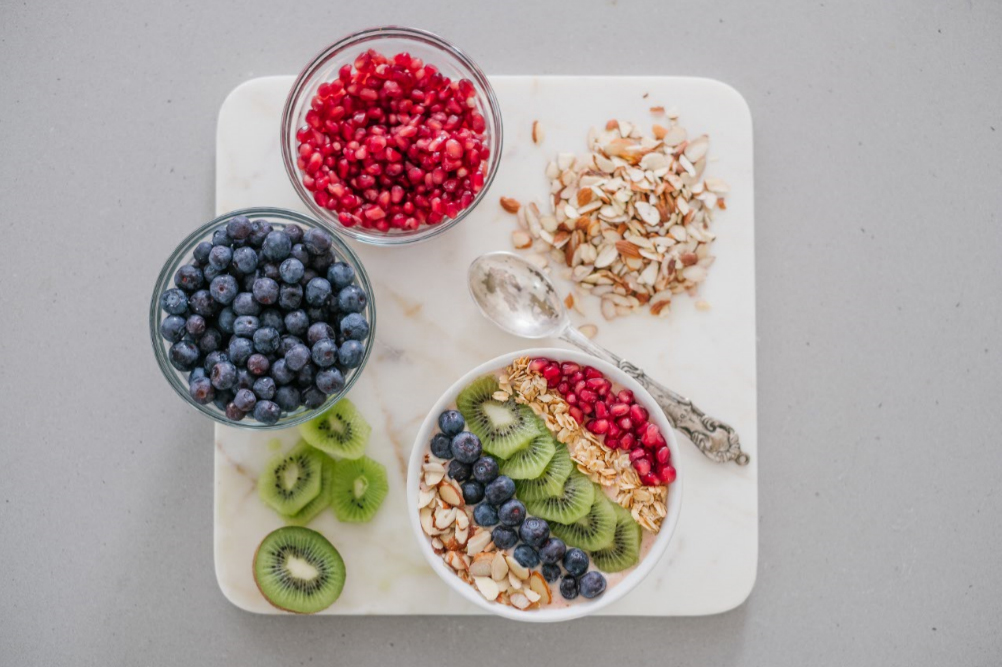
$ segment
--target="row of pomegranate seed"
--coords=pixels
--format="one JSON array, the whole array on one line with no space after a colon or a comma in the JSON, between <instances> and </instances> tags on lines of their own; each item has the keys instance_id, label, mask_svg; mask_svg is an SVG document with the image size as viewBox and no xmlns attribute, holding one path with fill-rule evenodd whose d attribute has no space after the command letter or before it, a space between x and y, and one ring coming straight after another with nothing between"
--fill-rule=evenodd
<instances>
[{"instance_id":1,"label":"row of pomegranate seed","mask_svg":"<svg viewBox=\"0 0 1002 667\"><path fill-rule=\"evenodd\" d=\"M569 411L573 418L591 433L602 437L603 444L608 448L629 451L631 463L643 483L650 487L674 482L677 473L671 463L671 455L665 439L657 425L650 422L648 410L637 403L632 392L625 389L615 392L610 381L597 369L570 362L559 363L545 358L539 358L530 363L529 369L542 375L550 389L556 390L569 405Z\"/></svg>"}]
</instances>

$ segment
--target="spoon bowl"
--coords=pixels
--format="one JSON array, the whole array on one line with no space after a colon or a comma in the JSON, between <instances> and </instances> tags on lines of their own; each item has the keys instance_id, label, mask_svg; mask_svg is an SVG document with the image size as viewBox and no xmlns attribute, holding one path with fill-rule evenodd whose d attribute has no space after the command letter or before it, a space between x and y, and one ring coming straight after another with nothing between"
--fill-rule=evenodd
<instances>
[{"instance_id":1,"label":"spoon bowl","mask_svg":"<svg viewBox=\"0 0 1002 667\"><path fill-rule=\"evenodd\" d=\"M514 254L506 252L493 252L478 257L469 268L468 279L471 295L484 315L502 329L516 336L533 339L561 336L569 326L569 319L564 305L551 281L537 266Z\"/></svg>"}]
</instances>

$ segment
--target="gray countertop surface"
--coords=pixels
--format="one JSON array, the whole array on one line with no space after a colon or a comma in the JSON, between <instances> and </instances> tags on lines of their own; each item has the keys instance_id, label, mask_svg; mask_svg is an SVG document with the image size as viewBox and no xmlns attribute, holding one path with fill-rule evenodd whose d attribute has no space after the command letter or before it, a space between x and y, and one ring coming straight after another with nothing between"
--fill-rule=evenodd
<instances>
[{"instance_id":1,"label":"gray countertop surface","mask_svg":"<svg viewBox=\"0 0 1002 667\"><path fill-rule=\"evenodd\" d=\"M1002 223L1002 4L994 2L616 2L313 2L3 2L0 6L0 318L0 665L389 664L686 664L794 666L831 664L998 665L1002 655L1002 492L1002 390ZM163 260L180 238L213 215L215 115L228 91L252 76L294 73L322 46L357 28L389 23L426 27L464 46L488 72L500 74L674 74L718 78L743 93L753 113L756 150L760 509L760 553L757 586L744 606L707 618L581 620L559 626L523 626L492 618L295 618L251 616L229 605L217 588L212 564L212 425L183 404L161 378L150 353L147 320L148 294Z\"/></svg>"}]
</instances>

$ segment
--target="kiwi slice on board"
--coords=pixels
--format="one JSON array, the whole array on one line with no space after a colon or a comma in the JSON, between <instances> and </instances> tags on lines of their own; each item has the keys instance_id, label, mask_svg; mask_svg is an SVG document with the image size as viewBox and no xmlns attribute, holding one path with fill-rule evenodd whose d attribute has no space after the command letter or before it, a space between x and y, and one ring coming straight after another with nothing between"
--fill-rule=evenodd
<instances>
[{"instance_id":1,"label":"kiwi slice on board","mask_svg":"<svg viewBox=\"0 0 1002 667\"><path fill-rule=\"evenodd\" d=\"M516 480L516 496L524 502L537 501L561 494L564 484L574 467L574 464L565 445L557 443L554 455L540 476L535 479Z\"/></svg>"},{"instance_id":2,"label":"kiwi slice on board","mask_svg":"<svg viewBox=\"0 0 1002 667\"><path fill-rule=\"evenodd\" d=\"M301 442L287 454L280 454L271 461L258 479L258 491L262 500L280 514L287 516L295 515L320 494L323 462L322 454Z\"/></svg>"},{"instance_id":3,"label":"kiwi slice on board","mask_svg":"<svg viewBox=\"0 0 1002 667\"><path fill-rule=\"evenodd\" d=\"M595 495L593 483L577 470L573 470L567 478L559 495L534 501L523 501L529 514L549 521L567 524L573 523L587 515L594 501Z\"/></svg>"},{"instance_id":4,"label":"kiwi slice on board","mask_svg":"<svg viewBox=\"0 0 1002 667\"><path fill-rule=\"evenodd\" d=\"M516 452L500 466L500 474L506 475L515 480L538 478L544 471L555 453L557 446L563 446L556 442L553 436L548 429L543 429L530 440L528 446Z\"/></svg>"},{"instance_id":5,"label":"kiwi slice on board","mask_svg":"<svg viewBox=\"0 0 1002 667\"><path fill-rule=\"evenodd\" d=\"M299 426L300 435L312 446L331 456L346 459L357 459L363 455L372 429L348 399L342 399L324 414L304 424Z\"/></svg>"},{"instance_id":6,"label":"kiwi slice on board","mask_svg":"<svg viewBox=\"0 0 1002 667\"><path fill-rule=\"evenodd\" d=\"M329 496L332 485L335 464L334 460L323 454L319 454L322 458L321 481L321 489L316 498L312 500L298 512L294 515L285 517L286 523L291 525L304 526L309 523L325 509L330 506Z\"/></svg>"},{"instance_id":7,"label":"kiwi slice on board","mask_svg":"<svg viewBox=\"0 0 1002 667\"><path fill-rule=\"evenodd\" d=\"M572 524L565 524L554 522L550 523L551 533L564 541L568 546L577 547L586 551L592 551L612 546L616 525L616 516L611 503L600 487L595 486L595 497L587 515Z\"/></svg>"},{"instance_id":8,"label":"kiwi slice on board","mask_svg":"<svg viewBox=\"0 0 1002 667\"><path fill-rule=\"evenodd\" d=\"M610 546L590 552L592 560L597 568L603 572L612 573L619 572L635 565L639 562L642 536L641 526L634 519L629 511L615 503L610 503L616 518L614 536Z\"/></svg>"},{"instance_id":9,"label":"kiwi slice on board","mask_svg":"<svg viewBox=\"0 0 1002 667\"><path fill-rule=\"evenodd\" d=\"M503 402L494 399L493 394L500 389L495 376L489 375L478 379L461 391L457 398L457 407L465 419L469 430L480 438L484 450L493 455L503 459L508 459L517 452L526 448L532 439L544 426L529 407L515 403L513 398Z\"/></svg>"},{"instance_id":10,"label":"kiwi slice on board","mask_svg":"<svg viewBox=\"0 0 1002 667\"><path fill-rule=\"evenodd\" d=\"M274 531L264 538L255 553L253 567L255 581L263 596L274 606L280 609L301 614L310 614L324 610L336 601L342 592L346 575L343 559L335 547L321 534L311 529L297 526L287 526Z\"/></svg>"},{"instance_id":11,"label":"kiwi slice on board","mask_svg":"<svg viewBox=\"0 0 1002 667\"><path fill-rule=\"evenodd\" d=\"M330 491L330 503L336 516L340 521L352 523L361 523L369 521L375 514L386 497L389 489L387 473L383 465L365 456L357 460L343 461L336 463Z\"/></svg>"}]
</instances>

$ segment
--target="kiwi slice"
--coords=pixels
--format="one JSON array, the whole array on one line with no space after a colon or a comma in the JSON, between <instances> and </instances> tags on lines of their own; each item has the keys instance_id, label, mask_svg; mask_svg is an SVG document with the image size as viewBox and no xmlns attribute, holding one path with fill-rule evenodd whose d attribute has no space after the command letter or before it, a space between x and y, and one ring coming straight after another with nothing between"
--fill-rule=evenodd
<instances>
[{"instance_id":1,"label":"kiwi slice","mask_svg":"<svg viewBox=\"0 0 1002 667\"><path fill-rule=\"evenodd\" d=\"M324 414L304 424L299 426L300 435L312 446L331 456L346 459L357 459L363 455L372 429L348 399L342 399Z\"/></svg>"},{"instance_id":2,"label":"kiwi slice","mask_svg":"<svg viewBox=\"0 0 1002 667\"><path fill-rule=\"evenodd\" d=\"M642 534L640 525L636 523L629 511L614 503L609 503L614 513L616 522L613 539L610 546L590 552L592 560L599 570L609 573L619 572L635 565L639 562Z\"/></svg>"},{"instance_id":3,"label":"kiwi slice","mask_svg":"<svg viewBox=\"0 0 1002 667\"><path fill-rule=\"evenodd\" d=\"M258 489L261 499L279 513L286 516L294 516L321 493L323 457L321 453L301 442L287 454L281 454L273 459L258 479Z\"/></svg>"},{"instance_id":4,"label":"kiwi slice","mask_svg":"<svg viewBox=\"0 0 1002 667\"><path fill-rule=\"evenodd\" d=\"M494 399L493 394L500 388L495 376L489 375L480 378L462 390L457 398L457 407L465 419L469 430L480 438L484 450L493 455L503 459L508 459L517 452L526 448L533 437L544 427L529 407L515 403L513 397L504 402Z\"/></svg>"},{"instance_id":5,"label":"kiwi slice","mask_svg":"<svg viewBox=\"0 0 1002 667\"><path fill-rule=\"evenodd\" d=\"M542 473L535 479L515 480L517 497L524 502L537 501L561 494L564 484L574 467L574 464L567 449L563 444L557 443L555 453Z\"/></svg>"},{"instance_id":6,"label":"kiwi slice","mask_svg":"<svg viewBox=\"0 0 1002 667\"><path fill-rule=\"evenodd\" d=\"M296 526L287 526L278 529L266 536L255 553L253 567L255 581L262 594L271 604L280 609L296 613L309 614L321 611L335 602L341 594L345 580L345 565L337 549L321 534L308 528Z\"/></svg>"},{"instance_id":7,"label":"kiwi slice","mask_svg":"<svg viewBox=\"0 0 1002 667\"><path fill-rule=\"evenodd\" d=\"M515 480L526 479L535 479L540 477L555 454L557 446L564 446L556 441L548 429L543 429L530 440L527 447L516 452L500 466L500 473L508 476Z\"/></svg>"},{"instance_id":8,"label":"kiwi slice","mask_svg":"<svg viewBox=\"0 0 1002 667\"><path fill-rule=\"evenodd\" d=\"M326 508L330 506L330 490L332 486L335 462L328 456L320 454L322 458L321 479L321 490L315 498L294 515L285 517L286 523L299 526L304 526L308 524Z\"/></svg>"},{"instance_id":9,"label":"kiwi slice","mask_svg":"<svg viewBox=\"0 0 1002 667\"><path fill-rule=\"evenodd\" d=\"M592 482L576 470L572 470L564 484L559 495L534 501L523 501L529 514L542 518L548 521L570 524L575 522L587 515L594 501L595 493Z\"/></svg>"},{"instance_id":10,"label":"kiwi slice","mask_svg":"<svg viewBox=\"0 0 1002 667\"><path fill-rule=\"evenodd\" d=\"M572 524L550 523L551 533L564 541L567 545L589 551L601 549L612 546L616 525L616 515L610 502L600 487L595 486L594 500L587 514L582 518Z\"/></svg>"},{"instance_id":11,"label":"kiwi slice","mask_svg":"<svg viewBox=\"0 0 1002 667\"><path fill-rule=\"evenodd\" d=\"M374 515L386 497L389 489L387 473L383 465L365 456L355 460L337 462L335 467L330 494L330 503L336 516L340 521L352 523L361 523L369 521Z\"/></svg>"}]
</instances>

